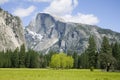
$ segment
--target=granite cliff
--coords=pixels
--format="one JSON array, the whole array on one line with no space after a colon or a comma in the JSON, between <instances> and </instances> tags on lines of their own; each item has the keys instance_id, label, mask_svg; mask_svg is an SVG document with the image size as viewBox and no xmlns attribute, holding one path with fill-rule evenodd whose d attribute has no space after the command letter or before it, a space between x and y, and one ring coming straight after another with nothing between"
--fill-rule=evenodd
<instances>
[{"instance_id":1,"label":"granite cliff","mask_svg":"<svg viewBox=\"0 0 120 80\"><path fill-rule=\"evenodd\" d=\"M78 23L74 23L66 22L63 20L55 16L49 14L43 13L38 13L35 19L31 21L29 25L25 28L25 35L26 41L28 48L35 49L33 50L40 51L45 51L46 53L50 50L59 51L65 51L63 52L71 51L75 51L79 53L83 52L87 47L88 45L88 39L90 35L94 35L97 45L99 51L99 49L102 41L102 37L105 36L107 36L110 40L111 41L120 41L120 33L115 32L108 29L104 29L100 28L99 27L94 25L90 25Z\"/></svg>"},{"instance_id":2,"label":"granite cliff","mask_svg":"<svg viewBox=\"0 0 120 80\"><path fill-rule=\"evenodd\" d=\"M18 47L19 47L23 44L25 44L24 30L22 24L22 23L19 17L11 15L11 14L6 11L4 11L4 10L0 8L0 52L2 50L6 50L10 49L13 50Z\"/></svg>"}]
</instances>

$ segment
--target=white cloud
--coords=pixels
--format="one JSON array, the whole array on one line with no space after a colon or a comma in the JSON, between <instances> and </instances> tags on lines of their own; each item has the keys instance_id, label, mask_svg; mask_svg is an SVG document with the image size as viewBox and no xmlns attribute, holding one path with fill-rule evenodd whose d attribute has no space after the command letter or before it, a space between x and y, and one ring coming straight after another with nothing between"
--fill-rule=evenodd
<instances>
[{"instance_id":1,"label":"white cloud","mask_svg":"<svg viewBox=\"0 0 120 80\"><path fill-rule=\"evenodd\" d=\"M49 2L53 0L29 0L27 1L39 2Z\"/></svg>"},{"instance_id":2,"label":"white cloud","mask_svg":"<svg viewBox=\"0 0 120 80\"><path fill-rule=\"evenodd\" d=\"M73 10L75 9L78 4L78 0L53 0L48 7L45 8L43 12L44 12L52 14L59 16L67 22L71 22L80 23L94 25L98 23L99 21L97 17L92 14L83 14L79 12L74 16L72 14Z\"/></svg>"},{"instance_id":3,"label":"white cloud","mask_svg":"<svg viewBox=\"0 0 120 80\"><path fill-rule=\"evenodd\" d=\"M27 8L17 8L13 13L13 14L22 18L28 16L34 11L35 11L36 7L35 6L31 6Z\"/></svg>"},{"instance_id":4,"label":"white cloud","mask_svg":"<svg viewBox=\"0 0 120 80\"><path fill-rule=\"evenodd\" d=\"M71 22L80 23L93 25L97 24L99 21L99 19L95 16L92 14L86 14L78 13L78 14L74 16L70 15L66 15L62 17L66 22Z\"/></svg>"},{"instance_id":5,"label":"white cloud","mask_svg":"<svg viewBox=\"0 0 120 80\"><path fill-rule=\"evenodd\" d=\"M28 0L26 1L41 2L48 2L51 4L42 11L48 13L61 17L63 20L64 18L64 21L68 22L81 23L85 24L96 25L98 22L99 24L99 19L93 14L84 14L80 12L76 13L76 15L72 15L73 10L77 7L78 3L78 0ZM35 12L36 7L35 6L31 6L27 8L19 8L14 11L13 14L23 18L24 17L29 16L34 10Z\"/></svg>"},{"instance_id":6,"label":"white cloud","mask_svg":"<svg viewBox=\"0 0 120 80\"><path fill-rule=\"evenodd\" d=\"M10 0L0 0L0 4L3 4L9 1Z\"/></svg>"},{"instance_id":7,"label":"white cloud","mask_svg":"<svg viewBox=\"0 0 120 80\"><path fill-rule=\"evenodd\" d=\"M51 13L51 14L60 15L71 14L73 10L78 4L78 0L53 0L47 8L45 8L44 12Z\"/></svg>"}]
</instances>

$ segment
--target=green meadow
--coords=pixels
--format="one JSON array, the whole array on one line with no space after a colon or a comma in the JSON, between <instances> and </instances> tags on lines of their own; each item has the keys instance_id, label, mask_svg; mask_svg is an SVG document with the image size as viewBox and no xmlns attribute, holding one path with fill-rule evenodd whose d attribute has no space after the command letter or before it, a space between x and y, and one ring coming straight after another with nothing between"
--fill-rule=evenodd
<instances>
[{"instance_id":1,"label":"green meadow","mask_svg":"<svg viewBox=\"0 0 120 80\"><path fill-rule=\"evenodd\" d=\"M87 69L77 69L79 70L75 69L61 70L45 69L7 69L9 68L5 69L1 68L3 69L0 69L0 80L120 80L120 73L118 72L106 72L98 70L94 70L94 72L91 72Z\"/></svg>"}]
</instances>

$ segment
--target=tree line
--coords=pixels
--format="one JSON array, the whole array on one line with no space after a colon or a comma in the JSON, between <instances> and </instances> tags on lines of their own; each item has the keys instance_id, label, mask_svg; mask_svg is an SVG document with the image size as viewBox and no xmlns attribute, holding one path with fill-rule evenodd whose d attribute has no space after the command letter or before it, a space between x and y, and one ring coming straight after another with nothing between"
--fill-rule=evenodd
<instances>
[{"instance_id":1,"label":"tree line","mask_svg":"<svg viewBox=\"0 0 120 80\"><path fill-rule=\"evenodd\" d=\"M74 63L74 68L93 68L106 69L108 72L111 68L111 70L120 70L120 45L117 41L112 43L110 43L108 38L105 36L103 38L102 45L101 43L101 47L98 51L96 44L94 36L90 36L89 38L89 42L88 42L89 44L87 49L80 55L79 55L76 53L72 54L75 56L73 57L75 62Z\"/></svg>"},{"instance_id":2,"label":"tree line","mask_svg":"<svg viewBox=\"0 0 120 80\"><path fill-rule=\"evenodd\" d=\"M26 68L24 67L29 68L34 68L39 66L38 63L38 58L39 60L38 56L39 57L37 52L36 52L32 50L28 50L26 53L25 45L23 45L19 48L21 49L17 48L13 51L9 50L5 51L7 52L1 51L0 54L0 67L3 68Z\"/></svg>"},{"instance_id":3,"label":"tree line","mask_svg":"<svg viewBox=\"0 0 120 80\"><path fill-rule=\"evenodd\" d=\"M25 45L24 44L19 48L21 49L17 48L14 51L10 50L5 51L7 52L1 51L0 54L0 68L45 68L49 67L58 69L61 68L61 69L68 68L72 68L73 66L73 61L74 61L72 57L70 56L68 56L64 53L59 53L52 51L51 50L48 54L44 54L40 52L36 52L36 51L30 49L26 51Z\"/></svg>"},{"instance_id":4,"label":"tree line","mask_svg":"<svg viewBox=\"0 0 120 80\"><path fill-rule=\"evenodd\" d=\"M13 51L9 50L5 51L6 52L2 51L0 53L0 67L3 68L45 68L49 67L56 68L75 68L79 69L79 68L83 69L92 68L107 69L108 72L109 70L110 69L115 70L120 70L120 45L117 41L113 43L110 43L108 38L105 35L103 38L102 44L100 49L97 49L96 42L94 36L90 36L89 39L88 43L89 43L88 47L84 52L80 54L76 52L73 53L69 51L66 53L60 53L52 51L49 51L48 55L41 52L37 52L33 50L30 49L26 50L25 45L22 45L19 50L19 48L17 48Z\"/></svg>"}]
</instances>

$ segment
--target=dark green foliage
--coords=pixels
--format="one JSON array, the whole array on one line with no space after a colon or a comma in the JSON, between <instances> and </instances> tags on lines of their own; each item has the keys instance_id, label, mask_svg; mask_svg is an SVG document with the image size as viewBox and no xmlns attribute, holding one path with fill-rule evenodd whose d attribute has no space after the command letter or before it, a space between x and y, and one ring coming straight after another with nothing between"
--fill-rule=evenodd
<instances>
[{"instance_id":1,"label":"dark green foliage","mask_svg":"<svg viewBox=\"0 0 120 80\"><path fill-rule=\"evenodd\" d=\"M4 65L2 65L6 68L11 67L11 55L12 51L11 50L7 50L5 54L4 55L4 59L5 57L4 61Z\"/></svg>"},{"instance_id":2,"label":"dark green foliage","mask_svg":"<svg viewBox=\"0 0 120 80\"><path fill-rule=\"evenodd\" d=\"M40 63L39 67L41 68L45 68L50 65L48 65L49 63L49 61L47 61L47 55L48 54L44 55L41 53L39 57L39 63ZM49 60L49 59L48 58L48 60Z\"/></svg>"},{"instance_id":3,"label":"dark green foliage","mask_svg":"<svg viewBox=\"0 0 120 80\"><path fill-rule=\"evenodd\" d=\"M39 67L39 62L38 64L39 57L38 53L36 51L32 50L30 50L30 68L35 68Z\"/></svg>"},{"instance_id":4,"label":"dark green foliage","mask_svg":"<svg viewBox=\"0 0 120 80\"><path fill-rule=\"evenodd\" d=\"M31 55L30 54L30 49L27 53L26 51L25 60L25 67L29 68L30 66L30 59Z\"/></svg>"},{"instance_id":5,"label":"dark green foliage","mask_svg":"<svg viewBox=\"0 0 120 80\"><path fill-rule=\"evenodd\" d=\"M2 68L4 64L4 56L3 58L4 54L4 51L3 51L1 52L0 53L0 68Z\"/></svg>"},{"instance_id":6,"label":"dark green foliage","mask_svg":"<svg viewBox=\"0 0 120 80\"><path fill-rule=\"evenodd\" d=\"M101 68L105 69L107 66L109 64L113 66L115 65L116 61L116 60L112 55L112 49L109 43L109 41L107 37L105 37L104 36L103 41L101 45L101 49L99 57ZM108 69L108 71L109 71L109 70Z\"/></svg>"},{"instance_id":7,"label":"dark green foliage","mask_svg":"<svg viewBox=\"0 0 120 80\"><path fill-rule=\"evenodd\" d=\"M112 53L113 57L117 60L116 68L120 70L120 45L117 41L116 43L112 45Z\"/></svg>"},{"instance_id":8,"label":"dark green foliage","mask_svg":"<svg viewBox=\"0 0 120 80\"><path fill-rule=\"evenodd\" d=\"M20 68L24 68L25 67L24 63L25 65L25 45L23 44L20 48L19 61L19 66Z\"/></svg>"},{"instance_id":9,"label":"dark green foliage","mask_svg":"<svg viewBox=\"0 0 120 80\"><path fill-rule=\"evenodd\" d=\"M8 50L5 52L4 51L0 52L0 68L19 68L17 67L24 68L24 67L31 68L35 68L39 67L39 63L40 65L39 60L40 59L38 53L37 52L33 50L28 50L26 53L25 47L23 44L20 49L19 51L19 48L16 48L14 51Z\"/></svg>"},{"instance_id":10,"label":"dark green foliage","mask_svg":"<svg viewBox=\"0 0 120 80\"><path fill-rule=\"evenodd\" d=\"M96 68L97 62L97 54L96 50L97 52L96 46L95 39L94 41L94 36L90 36L89 41L89 45L87 50L89 62L89 67L91 68L92 67Z\"/></svg>"},{"instance_id":11,"label":"dark green foliage","mask_svg":"<svg viewBox=\"0 0 120 80\"><path fill-rule=\"evenodd\" d=\"M79 63L79 68L81 68L85 69L89 68L89 60L88 53L86 53L86 51L80 55L79 58L78 63L79 61L78 65Z\"/></svg>"},{"instance_id":12,"label":"dark green foliage","mask_svg":"<svg viewBox=\"0 0 120 80\"><path fill-rule=\"evenodd\" d=\"M112 55L112 49L109 43L109 42L108 38L104 36L103 39L101 46L101 53L106 53L104 54Z\"/></svg>"},{"instance_id":13,"label":"dark green foliage","mask_svg":"<svg viewBox=\"0 0 120 80\"><path fill-rule=\"evenodd\" d=\"M113 57L116 57L114 58L119 59L120 57L120 46L118 42L117 42L113 45L112 52Z\"/></svg>"},{"instance_id":14,"label":"dark green foliage","mask_svg":"<svg viewBox=\"0 0 120 80\"><path fill-rule=\"evenodd\" d=\"M2 60L1 64L2 62L1 67L5 67L6 68L11 67L11 55L12 51L11 50L7 50L7 51L2 53L1 56Z\"/></svg>"},{"instance_id":15,"label":"dark green foliage","mask_svg":"<svg viewBox=\"0 0 120 80\"><path fill-rule=\"evenodd\" d=\"M30 68L38 68L39 66L39 56L37 52L33 50L29 49L27 53L26 51L25 62L25 67Z\"/></svg>"},{"instance_id":16,"label":"dark green foliage","mask_svg":"<svg viewBox=\"0 0 120 80\"><path fill-rule=\"evenodd\" d=\"M52 55L57 53L53 52L52 50L50 53L43 55L42 52L39 56L38 52L35 51L30 49L26 52L25 45L23 45L25 44L21 45L20 49L18 48L17 47L14 51L8 50L6 52L2 51L0 53L0 68L16 68L20 67L21 68L26 68L24 67L29 68L39 68L37 67L44 68L49 67L49 63L51 60Z\"/></svg>"},{"instance_id":17,"label":"dark green foliage","mask_svg":"<svg viewBox=\"0 0 120 80\"><path fill-rule=\"evenodd\" d=\"M74 63L73 68L78 68L78 55L75 51L72 56L74 60Z\"/></svg>"},{"instance_id":18,"label":"dark green foliage","mask_svg":"<svg viewBox=\"0 0 120 80\"><path fill-rule=\"evenodd\" d=\"M19 48L16 48L14 52L12 53L11 54L11 63L13 68L18 68L19 66Z\"/></svg>"},{"instance_id":19,"label":"dark green foliage","mask_svg":"<svg viewBox=\"0 0 120 80\"><path fill-rule=\"evenodd\" d=\"M100 63L101 66L99 66L103 69L105 69L106 68L108 63L112 64L110 65L115 65L116 61L116 59L111 55L106 54L102 53L99 55L100 59L99 57Z\"/></svg>"},{"instance_id":20,"label":"dark green foliage","mask_svg":"<svg viewBox=\"0 0 120 80\"><path fill-rule=\"evenodd\" d=\"M10 67L14 68L17 68L19 65L19 55L18 55L19 53L19 49L17 48L16 47L15 51L7 50L5 53L4 51L0 52L0 67L3 68L12 68Z\"/></svg>"}]
</instances>

